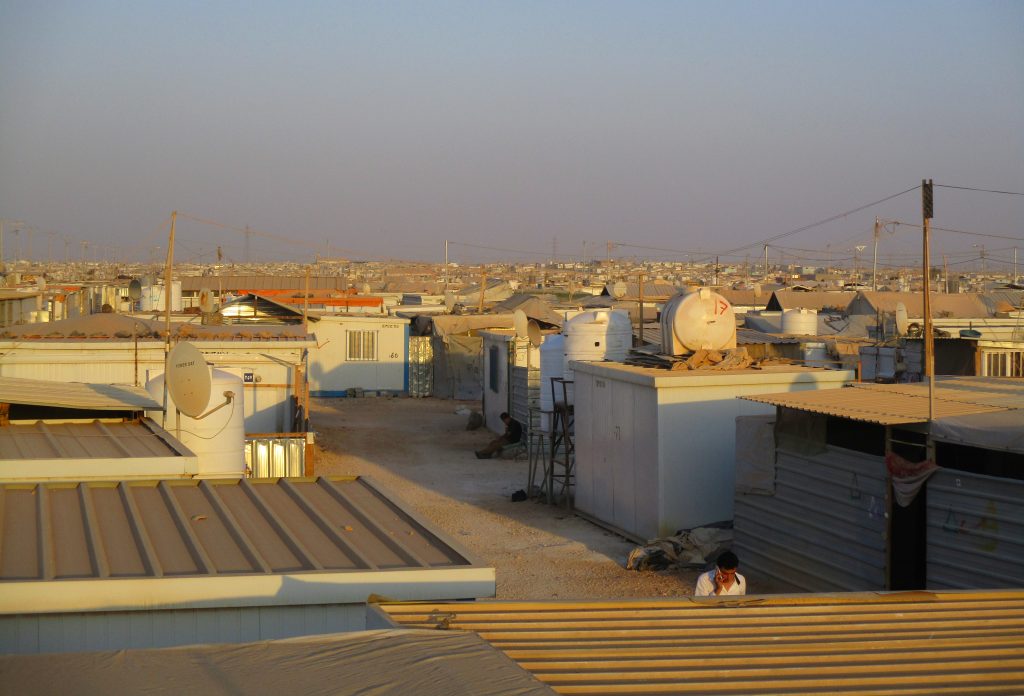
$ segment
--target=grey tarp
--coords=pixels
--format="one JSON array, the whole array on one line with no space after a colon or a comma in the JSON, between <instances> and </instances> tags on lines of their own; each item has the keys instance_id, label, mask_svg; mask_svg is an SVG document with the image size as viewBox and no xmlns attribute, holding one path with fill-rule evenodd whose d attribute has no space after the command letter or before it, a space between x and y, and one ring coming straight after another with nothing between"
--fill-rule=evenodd
<instances>
[{"instance_id":1,"label":"grey tarp","mask_svg":"<svg viewBox=\"0 0 1024 696\"><path fill-rule=\"evenodd\" d=\"M983 413L943 418L933 421L930 427L930 434L935 440L972 446L987 449L1002 450L1024 454L1024 410L1016 409L1003 412Z\"/></svg>"},{"instance_id":2,"label":"grey tarp","mask_svg":"<svg viewBox=\"0 0 1024 696\"><path fill-rule=\"evenodd\" d=\"M350 694L446 696L453 695L471 696L549 694L555 693L473 632L389 629L240 644L222 644L153 649L35 655L0 656L0 696L44 694L187 694L195 696L230 694Z\"/></svg>"},{"instance_id":3,"label":"grey tarp","mask_svg":"<svg viewBox=\"0 0 1024 696\"><path fill-rule=\"evenodd\" d=\"M433 395L437 398L467 400L482 400L482 338L478 336L448 336L444 339L436 337L431 340L434 353L434 376Z\"/></svg>"}]
</instances>

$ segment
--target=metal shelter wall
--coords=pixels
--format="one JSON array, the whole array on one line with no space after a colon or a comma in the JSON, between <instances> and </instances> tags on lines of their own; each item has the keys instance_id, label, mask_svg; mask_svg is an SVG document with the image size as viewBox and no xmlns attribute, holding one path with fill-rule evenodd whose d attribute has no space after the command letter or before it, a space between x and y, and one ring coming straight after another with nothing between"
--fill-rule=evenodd
<instances>
[{"instance_id":1,"label":"metal shelter wall","mask_svg":"<svg viewBox=\"0 0 1024 696\"><path fill-rule=\"evenodd\" d=\"M882 458L827 445L819 454L801 454L785 449L776 449L775 495L737 493L735 500L735 545L745 572L781 583L790 588L811 592L881 590L886 588L887 569L886 472Z\"/></svg>"},{"instance_id":2,"label":"metal shelter wall","mask_svg":"<svg viewBox=\"0 0 1024 696\"><path fill-rule=\"evenodd\" d=\"M540 379L540 369L539 360L531 361L529 357L531 346L529 340L516 338L510 344L510 348L513 352L511 362L511 393L510 397L511 405L510 410L512 417L528 428L532 429L539 426L539 422L530 422L531 408L539 421Z\"/></svg>"},{"instance_id":3,"label":"metal shelter wall","mask_svg":"<svg viewBox=\"0 0 1024 696\"><path fill-rule=\"evenodd\" d=\"M966 589L1024 587L1024 481L986 476L949 469L940 469L927 482L927 588L932 589Z\"/></svg>"},{"instance_id":4,"label":"metal shelter wall","mask_svg":"<svg viewBox=\"0 0 1024 696\"><path fill-rule=\"evenodd\" d=\"M434 355L430 336L409 336L409 383L408 388L410 396L421 398L433 395L434 372L433 367Z\"/></svg>"}]
</instances>

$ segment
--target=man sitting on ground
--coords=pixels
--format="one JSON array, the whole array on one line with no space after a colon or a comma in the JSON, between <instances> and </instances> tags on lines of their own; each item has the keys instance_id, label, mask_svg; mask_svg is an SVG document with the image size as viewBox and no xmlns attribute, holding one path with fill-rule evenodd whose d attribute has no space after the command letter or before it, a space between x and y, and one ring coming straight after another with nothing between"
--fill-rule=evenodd
<instances>
[{"instance_id":1,"label":"man sitting on ground","mask_svg":"<svg viewBox=\"0 0 1024 696\"><path fill-rule=\"evenodd\" d=\"M726 551L719 555L716 564L716 568L700 575L697 582L694 595L699 597L725 595L746 595L746 585L745 578L737 572L738 558L732 551Z\"/></svg>"},{"instance_id":2,"label":"man sitting on ground","mask_svg":"<svg viewBox=\"0 0 1024 696\"><path fill-rule=\"evenodd\" d=\"M475 452L477 459L489 459L496 453L506 446L520 442L522 435L522 425L514 419L505 411L499 416L506 426L505 431L501 436L493 440L483 449Z\"/></svg>"}]
</instances>

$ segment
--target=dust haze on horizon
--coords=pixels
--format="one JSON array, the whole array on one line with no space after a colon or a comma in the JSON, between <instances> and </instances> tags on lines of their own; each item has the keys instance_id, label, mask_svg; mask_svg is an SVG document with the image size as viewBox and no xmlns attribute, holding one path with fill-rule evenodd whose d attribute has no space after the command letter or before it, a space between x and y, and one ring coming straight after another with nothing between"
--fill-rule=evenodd
<instances>
[{"instance_id":1,"label":"dust haze on horizon","mask_svg":"<svg viewBox=\"0 0 1024 696\"><path fill-rule=\"evenodd\" d=\"M658 249L712 253L749 244L908 189L927 177L943 184L1024 192L1024 4L1018 2L774 3L607 2L381 3L43 3L9 0L0 5L0 218L33 225L32 258L63 257L63 239L106 247L110 257L141 261L162 254L171 210L270 234L251 238L252 255L260 260L311 260L315 255L440 261L445 239L467 243L452 245L452 260L463 262L605 256L607 240L634 244L615 248L615 256L681 257ZM936 188L935 226L1024 239L1024 197ZM806 254L842 258L857 244L869 243L874 216L920 223L920 197L915 192L778 242ZM210 263L219 244L228 260L243 260L243 233L181 219L175 258ZM1024 241L937 233L932 252L966 259L984 243L992 267ZM919 251L919 236L909 227L883 239L882 255ZM9 228L4 257L26 253L29 240ZM755 245L730 259L757 258L764 252Z\"/></svg>"}]
</instances>

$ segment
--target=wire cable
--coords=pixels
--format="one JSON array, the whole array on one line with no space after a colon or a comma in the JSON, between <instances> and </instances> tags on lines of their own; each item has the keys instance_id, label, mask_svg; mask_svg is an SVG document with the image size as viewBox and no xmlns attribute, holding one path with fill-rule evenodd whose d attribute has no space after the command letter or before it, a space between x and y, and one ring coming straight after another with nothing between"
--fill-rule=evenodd
<instances>
[{"instance_id":1,"label":"wire cable","mask_svg":"<svg viewBox=\"0 0 1024 696\"><path fill-rule=\"evenodd\" d=\"M1024 193L1020 192L997 190L960 186L940 184L933 184L934 187L969 191L990 193L1007 195L1024 196Z\"/></svg>"}]
</instances>

